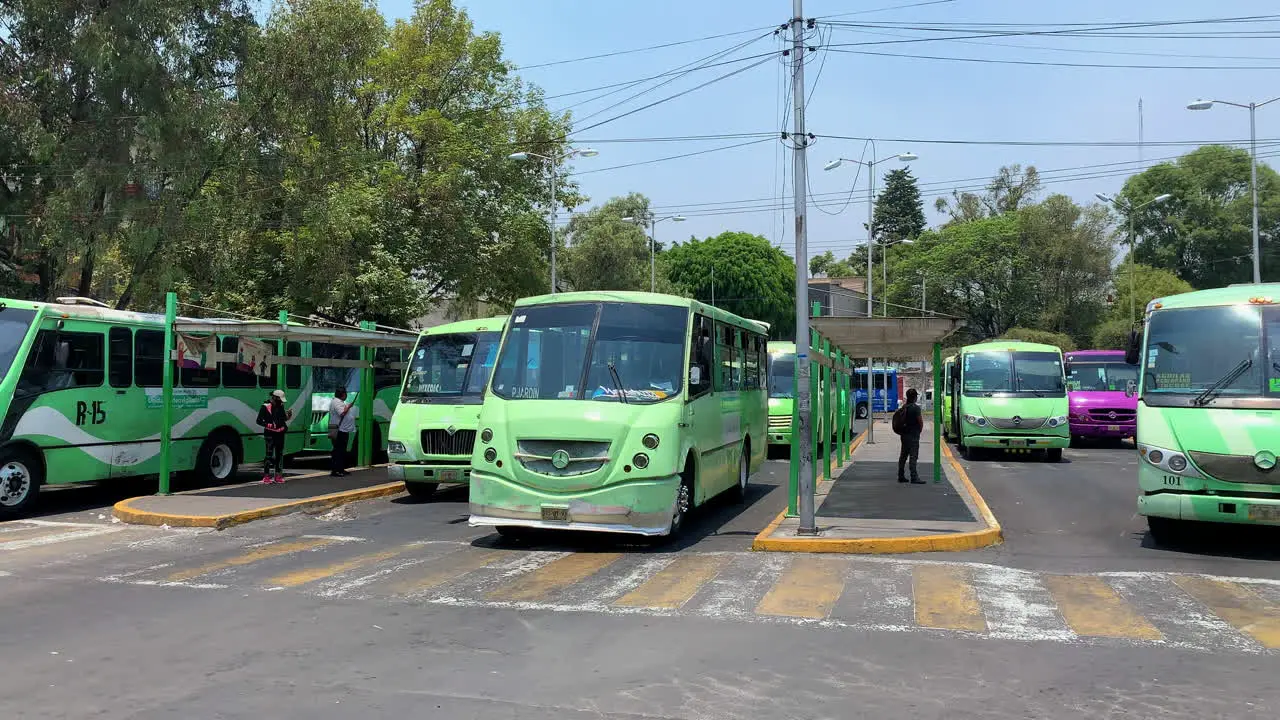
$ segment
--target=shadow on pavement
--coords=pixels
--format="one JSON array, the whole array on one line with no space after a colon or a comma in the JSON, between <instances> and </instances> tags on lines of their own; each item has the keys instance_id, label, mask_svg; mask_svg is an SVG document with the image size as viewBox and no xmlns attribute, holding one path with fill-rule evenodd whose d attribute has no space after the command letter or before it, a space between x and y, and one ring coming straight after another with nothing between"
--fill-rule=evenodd
<instances>
[{"instance_id":1,"label":"shadow on pavement","mask_svg":"<svg viewBox=\"0 0 1280 720\"><path fill-rule=\"evenodd\" d=\"M1247 525L1237 525L1222 523L1189 523L1186 537L1179 538L1174 542L1156 543L1149 532L1134 532L1134 537L1144 548L1162 551L1194 555L1249 560L1280 561L1280 527Z\"/></svg>"}]
</instances>

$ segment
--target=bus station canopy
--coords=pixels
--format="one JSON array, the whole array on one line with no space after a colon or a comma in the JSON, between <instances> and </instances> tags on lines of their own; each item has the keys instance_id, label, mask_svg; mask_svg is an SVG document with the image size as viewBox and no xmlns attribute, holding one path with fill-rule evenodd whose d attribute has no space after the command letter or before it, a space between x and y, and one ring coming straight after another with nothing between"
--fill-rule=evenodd
<instances>
[{"instance_id":1,"label":"bus station canopy","mask_svg":"<svg viewBox=\"0 0 1280 720\"><path fill-rule=\"evenodd\" d=\"M340 344L362 347L372 347L412 349L417 339L417 334L393 333L381 331L309 326L260 320L247 321L223 319L196 319L179 317L174 323L174 331L183 334L215 334L251 337L258 339Z\"/></svg>"},{"instance_id":2,"label":"bus station canopy","mask_svg":"<svg viewBox=\"0 0 1280 720\"><path fill-rule=\"evenodd\" d=\"M934 345L965 325L964 319L945 317L811 317L810 326L831 342L833 346L854 358L874 357L897 358L932 358Z\"/></svg>"}]
</instances>

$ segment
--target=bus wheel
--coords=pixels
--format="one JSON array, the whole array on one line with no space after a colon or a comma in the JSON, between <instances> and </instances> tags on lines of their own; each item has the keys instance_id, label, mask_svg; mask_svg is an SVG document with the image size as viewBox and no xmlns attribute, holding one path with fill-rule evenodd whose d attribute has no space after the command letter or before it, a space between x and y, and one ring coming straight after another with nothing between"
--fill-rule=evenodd
<instances>
[{"instance_id":1,"label":"bus wheel","mask_svg":"<svg viewBox=\"0 0 1280 720\"><path fill-rule=\"evenodd\" d=\"M858 404L856 407L856 417L859 419L866 419L869 413L869 409L867 404Z\"/></svg>"},{"instance_id":2,"label":"bus wheel","mask_svg":"<svg viewBox=\"0 0 1280 720\"><path fill-rule=\"evenodd\" d=\"M0 458L0 515L16 516L25 513L33 504L43 481L41 465L28 451L13 449L4 451Z\"/></svg>"},{"instance_id":3,"label":"bus wheel","mask_svg":"<svg viewBox=\"0 0 1280 720\"><path fill-rule=\"evenodd\" d=\"M206 483L215 483L225 481L232 478L236 475L240 461L239 454L239 444L234 436L224 431L207 438L199 450L196 469L200 479Z\"/></svg>"},{"instance_id":4,"label":"bus wheel","mask_svg":"<svg viewBox=\"0 0 1280 720\"><path fill-rule=\"evenodd\" d=\"M1063 451L1061 448L1051 448L1046 450L1046 453L1044 457L1045 462L1052 463L1057 463L1062 461Z\"/></svg>"},{"instance_id":5,"label":"bus wheel","mask_svg":"<svg viewBox=\"0 0 1280 720\"><path fill-rule=\"evenodd\" d=\"M1148 516L1147 518L1149 533L1156 545L1169 546L1175 546L1181 543L1186 537L1185 529L1187 524L1185 521L1162 517Z\"/></svg>"},{"instance_id":6,"label":"bus wheel","mask_svg":"<svg viewBox=\"0 0 1280 720\"><path fill-rule=\"evenodd\" d=\"M738 481L733 491L733 496L736 501L741 503L746 502L749 470L749 460L748 460L750 449L749 444L744 443L740 459L738 470Z\"/></svg>"},{"instance_id":7,"label":"bus wheel","mask_svg":"<svg viewBox=\"0 0 1280 720\"><path fill-rule=\"evenodd\" d=\"M530 528L519 526L498 526L494 528L504 540L522 543L531 540L532 532Z\"/></svg>"},{"instance_id":8,"label":"bus wheel","mask_svg":"<svg viewBox=\"0 0 1280 720\"><path fill-rule=\"evenodd\" d=\"M693 506L693 490L692 479L693 467L688 463L685 472L681 474L681 482L677 492L670 529L667 537L674 537L680 534L684 527L687 517Z\"/></svg>"},{"instance_id":9,"label":"bus wheel","mask_svg":"<svg viewBox=\"0 0 1280 720\"><path fill-rule=\"evenodd\" d=\"M408 482L407 480L404 484L405 489L409 496L416 500L425 500L431 497L434 493L437 487L437 483L415 482Z\"/></svg>"},{"instance_id":10,"label":"bus wheel","mask_svg":"<svg viewBox=\"0 0 1280 720\"><path fill-rule=\"evenodd\" d=\"M961 444L960 447L961 453L964 458L969 461L976 461L982 458L982 449Z\"/></svg>"}]
</instances>

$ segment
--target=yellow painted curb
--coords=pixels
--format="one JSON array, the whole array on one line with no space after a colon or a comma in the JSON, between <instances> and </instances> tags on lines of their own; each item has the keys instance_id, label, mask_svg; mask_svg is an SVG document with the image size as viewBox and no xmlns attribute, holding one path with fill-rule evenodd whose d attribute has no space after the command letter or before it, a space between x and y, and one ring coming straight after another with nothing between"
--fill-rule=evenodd
<instances>
[{"instance_id":1,"label":"yellow painted curb","mask_svg":"<svg viewBox=\"0 0 1280 720\"><path fill-rule=\"evenodd\" d=\"M129 498L114 505L113 515L125 523L142 525L180 527L204 527L221 529L262 519L292 513L321 511L353 502L398 494L404 490L404 482L399 481L353 490L345 491L273 505L242 512L220 515L187 515L153 512L132 507L131 503L141 498Z\"/></svg>"},{"instance_id":2,"label":"yellow painted curb","mask_svg":"<svg viewBox=\"0 0 1280 720\"><path fill-rule=\"evenodd\" d=\"M1002 528L982 497L954 456L949 446L945 444L941 447L944 455L970 494L987 527L981 530L961 533L884 538L774 538L770 537L786 516L786 508L753 540L752 549L759 551L867 554L894 554L918 552L955 551L973 550L1000 543L1003 539ZM856 442L851 449L856 449Z\"/></svg>"}]
</instances>

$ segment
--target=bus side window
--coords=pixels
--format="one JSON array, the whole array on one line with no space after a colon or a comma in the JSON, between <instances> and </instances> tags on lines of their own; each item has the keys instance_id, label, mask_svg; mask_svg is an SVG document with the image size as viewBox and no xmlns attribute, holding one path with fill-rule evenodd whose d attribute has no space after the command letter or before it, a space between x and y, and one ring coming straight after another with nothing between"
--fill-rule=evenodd
<instances>
[{"instance_id":1,"label":"bus side window","mask_svg":"<svg viewBox=\"0 0 1280 720\"><path fill-rule=\"evenodd\" d=\"M220 368L223 387L230 388L257 388L257 379L253 372L240 369L236 361L220 362ZM221 337L221 349L222 353L236 354L238 350L238 338L233 336Z\"/></svg>"},{"instance_id":2,"label":"bus side window","mask_svg":"<svg viewBox=\"0 0 1280 720\"><path fill-rule=\"evenodd\" d=\"M278 386L278 373L280 365L273 363L269 367L269 375L265 376L259 376L258 381L259 387L263 389L276 389ZM271 348L274 354L279 355L279 341L270 340L266 341Z\"/></svg>"},{"instance_id":3,"label":"bus side window","mask_svg":"<svg viewBox=\"0 0 1280 720\"><path fill-rule=\"evenodd\" d=\"M298 365L287 365L285 372L286 388L291 389L297 389L301 388L302 382L302 367ZM301 357L301 343L294 341L286 342L286 351L285 353L287 357Z\"/></svg>"},{"instance_id":4,"label":"bus side window","mask_svg":"<svg viewBox=\"0 0 1280 720\"><path fill-rule=\"evenodd\" d=\"M689 397L693 398L705 394L711 390L713 383L711 374L713 366L713 351L712 324L709 318L702 315L695 315L692 330L691 355L688 366L700 368L701 382L696 385L689 383Z\"/></svg>"},{"instance_id":5,"label":"bus side window","mask_svg":"<svg viewBox=\"0 0 1280 720\"><path fill-rule=\"evenodd\" d=\"M163 379L164 332L152 330L137 330L134 337L134 382L139 387L162 387Z\"/></svg>"},{"instance_id":6,"label":"bus side window","mask_svg":"<svg viewBox=\"0 0 1280 720\"><path fill-rule=\"evenodd\" d=\"M37 336L36 345L30 353L23 372L22 391L26 393L36 393L81 387L102 386L104 373L104 337L101 333L59 332L51 330L41 330Z\"/></svg>"},{"instance_id":7,"label":"bus side window","mask_svg":"<svg viewBox=\"0 0 1280 720\"><path fill-rule=\"evenodd\" d=\"M131 386L133 381L133 334L131 329L124 327L111 327L108 334L109 352L109 382L112 388L127 388Z\"/></svg>"},{"instance_id":8,"label":"bus side window","mask_svg":"<svg viewBox=\"0 0 1280 720\"><path fill-rule=\"evenodd\" d=\"M213 369L182 367L180 369L180 382L183 387L215 387L219 385L219 374L216 364ZM217 348L216 339L212 347Z\"/></svg>"}]
</instances>

